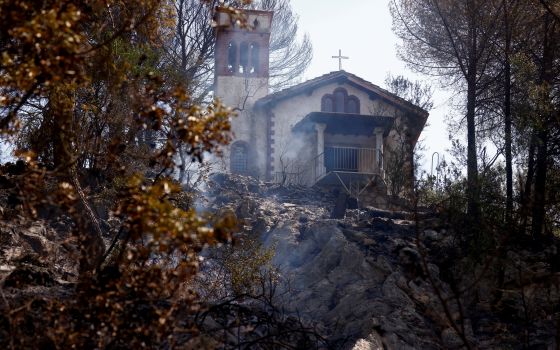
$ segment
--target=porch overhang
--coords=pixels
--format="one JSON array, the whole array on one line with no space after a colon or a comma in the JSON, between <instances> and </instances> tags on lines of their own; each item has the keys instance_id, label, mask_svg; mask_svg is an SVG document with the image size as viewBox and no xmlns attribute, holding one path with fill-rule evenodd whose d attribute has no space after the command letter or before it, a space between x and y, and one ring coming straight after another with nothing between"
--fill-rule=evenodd
<instances>
[{"instance_id":1,"label":"porch overhang","mask_svg":"<svg viewBox=\"0 0 560 350\"><path fill-rule=\"evenodd\" d=\"M315 132L315 124L322 124L326 125L325 133L333 134L354 135L359 135L370 136L374 134L376 128L383 128L385 137L393 124L394 119L390 117L347 113L319 112L311 112L293 127L293 132Z\"/></svg>"}]
</instances>

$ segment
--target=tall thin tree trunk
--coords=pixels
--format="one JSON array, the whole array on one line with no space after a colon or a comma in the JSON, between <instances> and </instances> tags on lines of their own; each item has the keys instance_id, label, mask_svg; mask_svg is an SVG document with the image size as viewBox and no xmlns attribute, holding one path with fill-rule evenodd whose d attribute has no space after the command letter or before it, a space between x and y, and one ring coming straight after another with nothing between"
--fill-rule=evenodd
<instances>
[{"instance_id":1,"label":"tall thin tree trunk","mask_svg":"<svg viewBox=\"0 0 560 350\"><path fill-rule=\"evenodd\" d=\"M89 273L93 271L102 261L105 251L105 247L103 239L103 233L98 219L94 211L90 205L79 181L76 167L74 164L70 169L70 175L72 183L80 201L81 207L87 218L87 220L83 219L82 225L88 230L85 235L79 237L81 254L80 259L80 277L88 277Z\"/></svg>"},{"instance_id":2,"label":"tall thin tree trunk","mask_svg":"<svg viewBox=\"0 0 560 350\"><path fill-rule=\"evenodd\" d=\"M477 153L476 150L476 128L475 124L476 114L477 60L477 35L476 20L472 17L469 21L469 34L470 44L469 61L467 75L467 112L466 116L467 122L467 192L469 225L474 234L478 234L478 227L480 216L479 189Z\"/></svg>"},{"instance_id":3,"label":"tall thin tree trunk","mask_svg":"<svg viewBox=\"0 0 560 350\"><path fill-rule=\"evenodd\" d=\"M511 38L511 32L509 20L508 5L506 0L504 3L504 25L506 33L505 42L505 62L504 91L505 95L504 106L505 148L506 174L506 225L509 229L512 223L513 201L513 182L512 159L512 128L511 105L511 64L510 60Z\"/></svg>"},{"instance_id":4,"label":"tall thin tree trunk","mask_svg":"<svg viewBox=\"0 0 560 350\"><path fill-rule=\"evenodd\" d=\"M478 167L476 148L476 138L475 115L475 83L470 83L469 81L468 86L467 119L467 175L468 185L467 193L468 201L468 215L476 222L479 218L479 210Z\"/></svg>"},{"instance_id":5,"label":"tall thin tree trunk","mask_svg":"<svg viewBox=\"0 0 560 350\"><path fill-rule=\"evenodd\" d=\"M538 141L535 172L535 190L532 223L532 234L534 239L539 243L541 240L543 231L545 215L545 202L547 170L547 131L543 130L538 133Z\"/></svg>"},{"instance_id":6,"label":"tall thin tree trunk","mask_svg":"<svg viewBox=\"0 0 560 350\"><path fill-rule=\"evenodd\" d=\"M537 139L537 150L535 174L535 191L533 211L532 230L532 234L537 243L541 242L545 218L546 187L548 158L548 135L547 122L551 119L548 111L542 115L538 126ZM553 77L552 70L554 58L553 45L553 39L550 37L554 29L555 23L552 21L550 13L546 13L544 20L544 27L543 48L541 72L541 84L543 84L545 89L549 89L553 82Z\"/></svg>"},{"instance_id":7,"label":"tall thin tree trunk","mask_svg":"<svg viewBox=\"0 0 560 350\"><path fill-rule=\"evenodd\" d=\"M74 162L72 149L70 149L73 142L73 135L71 130L73 109L73 102L72 92L67 89L58 87L52 90L49 96L48 110L45 116L45 121L49 132L48 136L52 143L52 158L53 166L60 170L67 169Z\"/></svg>"},{"instance_id":8,"label":"tall thin tree trunk","mask_svg":"<svg viewBox=\"0 0 560 350\"><path fill-rule=\"evenodd\" d=\"M510 0L505 0L503 3L504 6L503 13L505 41L504 54L504 104L503 108L504 116L504 132L506 175L506 208L505 215L506 233L512 232L513 194L512 148L512 128L511 105L511 63L510 59L511 41L511 30L508 4ZM494 303L498 303L503 296L503 290L505 278L505 263L506 251L500 248L499 254L497 280L497 287L494 296Z\"/></svg>"},{"instance_id":9,"label":"tall thin tree trunk","mask_svg":"<svg viewBox=\"0 0 560 350\"><path fill-rule=\"evenodd\" d=\"M505 121L505 150L506 172L506 225L510 226L512 222L513 204L513 180L512 157L512 130L511 107L511 68L508 61L506 69L507 80L506 85L505 109L504 113Z\"/></svg>"}]
</instances>

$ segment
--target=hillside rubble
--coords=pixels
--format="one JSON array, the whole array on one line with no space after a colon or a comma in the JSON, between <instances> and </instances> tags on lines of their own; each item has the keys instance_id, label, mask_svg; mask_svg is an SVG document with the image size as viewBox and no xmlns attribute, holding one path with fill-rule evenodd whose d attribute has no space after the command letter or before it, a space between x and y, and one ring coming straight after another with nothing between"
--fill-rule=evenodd
<instances>
[{"instance_id":1,"label":"hillside rubble","mask_svg":"<svg viewBox=\"0 0 560 350\"><path fill-rule=\"evenodd\" d=\"M329 214L334 205L334 194L317 189L299 188L284 188L247 178L220 175L216 177L211 191L213 207L226 205L243 218L247 231L260 237L265 247L275 247L273 262L282 274L283 305L290 313L315 322L328 331L330 344L345 344L344 348L365 349L463 349L463 340L450 323L450 317L472 347L484 349L533 347L538 348L553 348L557 341L553 306L560 300L557 287L537 289L523 295L514 290L502 297L502 304L507 304L507 311L490 306L494 276L489 272L473 285L469 284L485 271L483 262L471 269L468 261L462 257L453 232L434 215L425 212L417 223L411 213L385 211L372 208L348 210L344 219L332 220ZM505 266L506 285L514 288L519 269L531 270L531 265L542 259L529 251L509 252L517 263ZM453 280L459 289L470 286L459 300L454 297L453 288L447 283ZM531 313L531 324L519 325L526 312ZM540 270L546 270L550 267L540 261ZM442 276L444 270L447 281Z\"/></svg>"}]
</instances>

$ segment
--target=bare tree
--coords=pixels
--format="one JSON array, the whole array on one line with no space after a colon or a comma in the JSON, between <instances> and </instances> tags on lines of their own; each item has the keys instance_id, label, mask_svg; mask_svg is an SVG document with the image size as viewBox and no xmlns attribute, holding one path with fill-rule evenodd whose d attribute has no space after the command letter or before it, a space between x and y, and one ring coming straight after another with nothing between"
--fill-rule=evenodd
<instances>
[{"instance_id":1,"label":"bare tree","mask_svg":"<svg viewBox=\"0 0 560 350\"><path fill-rule=\"evenodd\" d=\"M193 95L202 100L208 95L212 88L214 47L215 40L212 25L211 27L212 8L218 1L213 1L209 4L196 0L176 0L174 3L177 16L176 28L172 38L166 44L164 48L166 52L166 63L174 67L179 67L177 78L189 82Z\"/></svg>"},{"instance_id":2,"label":"bare tree","mask_svg":"<svg viewBox=\"0 0 560 350\"><path fill-rule=\"evenodd\" d=\"M311 62L312 56L312 43L306 33L299 42L298 38L299 33L298 22L298 17L292 12L290 0L259 0L254 3L254 8L266 10L274 11L274 16L272 26L272 32L270 44L270 74L271 82L270 86L273 91L277 91L290 86L299 81L300 77L305 71Z\"/></svg>"}]
</instances>

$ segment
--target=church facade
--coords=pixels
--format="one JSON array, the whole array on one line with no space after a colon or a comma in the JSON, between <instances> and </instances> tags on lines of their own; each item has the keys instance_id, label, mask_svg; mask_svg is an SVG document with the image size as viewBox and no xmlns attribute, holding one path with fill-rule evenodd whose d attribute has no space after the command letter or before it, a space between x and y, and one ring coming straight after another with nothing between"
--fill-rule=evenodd
<instances>
[{"instance_id":1,"label":"church facade","mask_svg":"<svg viewBox=\"0 0 560 350\"><path fill-rule=\"evenodd\" d=\"M311 186L316 185L342 186L349 192L362 191L369 185L386 183L390 164L410 164L412 157L398 152L411 152L429 115L426 111L359 77L343 70L335 71L275 93L269 94L268 86L269 74L269 40L273 13L263 11L246 11L247 22L252 28L241 28L232 21L228 13L218 11L216 19L215 94L227 105L232 106L237 115L232 121L233 141L225 153L223 160L224 171L254 176L265 180ZM402 156L410 158L400 163L392 162L393 158ZM400 172L406 172L404 165Z\"/></svg>"}]
</instances>

